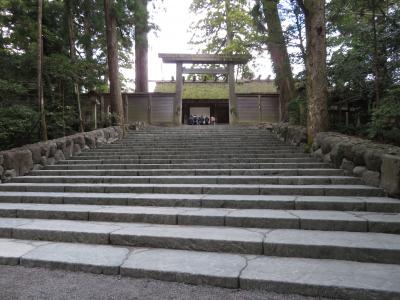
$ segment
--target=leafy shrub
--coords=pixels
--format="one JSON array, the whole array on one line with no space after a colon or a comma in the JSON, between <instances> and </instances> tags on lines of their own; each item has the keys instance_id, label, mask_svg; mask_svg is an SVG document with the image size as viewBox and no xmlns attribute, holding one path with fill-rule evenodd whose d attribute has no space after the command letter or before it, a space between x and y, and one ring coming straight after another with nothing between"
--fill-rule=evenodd
<instances>
[{"instance_id":1,"label":"leafy shrub","mask_svg":"<svg viewBox=\"0 0 400 300\"><path fill-rule=\"evenodd\" d=\"M307 118L307 103L306 98L300 95L296 97L296 98L289 102L288 109L289 116L289 120L290 124L295 125L301 125L306 126Z\"/></svg>"},{"instance_id":2,"label":"leafy shrub","mask_svg":"<svg viewBox=\"0 0 400 300\"><path fill-rule=\"evenodd\" d=\"M78 114L75 108L71 106L64 106L64 113L62 110L62 106L57 107L51 111L46 112L46 120L47 124L48 138L51 139L57 138L66 135L70 135L76 133L79 127L79 121Z\"/></svg>"},{"instance_id":3,"label":"leafy shrub","mask_svg":"<svg viewBox=\"0 0 400 300\"><path fill-rule=\"evenodd\" d=\"M395 140L399 140L400 122L400 89L393 89L389 94L383 101L381 105L374 110L371 117L371 121L369 125L368 132L370 138L389 139L388 141L392 142Z\"/></svg>"},{"instance_id":4,"label":"leafy shrub","mask_svg":"<svg viewBox=\"0 0 400 300\"><path fill-rule=\"evenodd\" d=\"M14 106L2 107L0 105L0 149L3 150L31 143L38 141L39 121L39 113L28 106L22 105L12 105Z\"/></svg>"}]
</instances>

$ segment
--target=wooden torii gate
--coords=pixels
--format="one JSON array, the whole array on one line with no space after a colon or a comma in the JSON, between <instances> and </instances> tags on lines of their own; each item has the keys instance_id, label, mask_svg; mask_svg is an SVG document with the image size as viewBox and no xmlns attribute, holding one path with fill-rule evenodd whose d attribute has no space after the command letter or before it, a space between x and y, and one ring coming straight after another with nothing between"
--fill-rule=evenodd
<instances>
[{"instance_id":1,"label":"wooden torii gate","mask_svg":"<svg viewBox=\"0 0 400 300\"><path fill-rule=\"evenodd\" d=\"M159 53L159 57L163 59L163 63L176 63L176 93L173 110L174 114L174 122L177 126L181 124L182 116L183 77L183 74L228 74L229 96L229 124L236 124L238 119L237 110L237 102L235 90L235 86L234 65L239 64L246 64L250 58L244 55L224 55L202 54L173 54ZM227 68L209 69L192 68L192 69L183 68L183 64L218 64L227 65Z\"/></svg>"}]
</instances>

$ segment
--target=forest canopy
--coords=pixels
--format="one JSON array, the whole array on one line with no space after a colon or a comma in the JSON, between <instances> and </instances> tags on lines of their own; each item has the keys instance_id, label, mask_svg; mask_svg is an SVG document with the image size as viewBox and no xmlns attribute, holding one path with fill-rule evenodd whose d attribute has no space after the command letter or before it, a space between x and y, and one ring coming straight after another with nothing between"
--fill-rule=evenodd
<instances>
[{"instance_id":1,"label":"forest canopy","mask_svg":"<svg viewBox=\"0 0 400 300\"><path fill-rule=\"evenodd\" d=\"M110 17L115 19L115 31L118 48L116 65L139 70L139 74L144 74L140 85L143 92L147 90L147 33L158 26L147 21L154 20L157 24L157 15L150 16L146 6L159 4L164 1L128 0L115 1L75 0L42 0L42 62L38 65L38 1L16 0L0 0L0 144L3 149L37 141L40 137L41 117L45 116L49 139L93 128L93 123L80 114L81 106L89 105L79 100L80 94L92 91L98 93L109 92L111 86L108 59L105 1L111 3ZM323 18L324 42L326 68L322 74L321 85L326 81L326 100L329 113L330 129L387 141L400 144L400 0L330 0L319 8ZM281 107L285 113L282 121L305 125L310 121L309 109L312 98L307 61L310 63L310 34L307 29L315 8L311 4L326 2L311 0L192 0L190 8L194 17L190 30L193 37L191 42L202 53L215 53L249 54L255 57L263 53L270 54L282 103ZM43 114L38 107L37 80L39 65L42 66L43 97L45 104ZM252 79L254 75L250 65L240 69L243 78ZM114 119L103 118L104 122L98 126L108 126ZM122 88L124 83L123 76L119 73L117 80Z\"/></svg>"}]
</instances>

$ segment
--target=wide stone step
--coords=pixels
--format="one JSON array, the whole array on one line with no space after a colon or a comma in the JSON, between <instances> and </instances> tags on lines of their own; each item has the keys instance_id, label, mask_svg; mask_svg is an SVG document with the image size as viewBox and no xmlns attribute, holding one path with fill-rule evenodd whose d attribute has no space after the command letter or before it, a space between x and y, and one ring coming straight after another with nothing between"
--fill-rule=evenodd
<instances>
[{"instance_id":1,"label":"wide stone step","mask_svg":"<svg viewBox=\"0 0 400 300\"><path fill-rule=\"evenodd\" d=\"M312 185L296 186L292 185L246 184L171 184L109 184L61 183L8 183L0 185L0 191L41 191L64 192L128 193L177 193L200 194L231 194L254 195L304 195L337 196L383 196L384 194L382 189L361 185Z\"/></svg>"},{"instance_id":2,"label":"wide stone step","mask_svg":"<svg viewBox=\"0 0 400 300\"><path fill-rule=\"evenodd\" d=\"M102 153L83 152L82 154L73 158L73 160L82 160L105 159L169 159L203 159L210 158L210 154L190 154L192 153L185 154L167 155L153 154L155 155L147 154L143 154L139 155L135 154L127 154L117 155L113 153ZM222 160L227 159L255 159L278 158L301 158L310 157L309 155L302 153L290 153L268 154L257 154L251 155L244 153L238 155L230 154L223 154L219 153L212 156L213 159L218 159Z\"/></svg>"},{"instance_id":3,"label":"wide stone step","mask_svg":"<svg viewBox=\"0 0 400 300\"><path fill-rule=\"evenodd\" d=\"M223 227L218 226L162 225L156 224L58 220L53 220L18 218L0 218L0 238L7 238L97 244L107 244L138 247L162 248L201 251L283 256L291 256L296 257L342 259L357 261L391 263L400 264L400 235L379 233L362 232L328 231L275 229Z\"/></svg>"},{"instance_id":4,"label":"wide stone step","mask_svg":"<svg viewBox=\"0 0 400 300\"><path fill-rule=\"evenodd\" d=\"M138 151L142 150L146 150L150 148L158 150L165 150L188 151L197 150L205 152L209 150L217 150L221 151L238 150L248 151L259 150L280 150L297 149L293 146L285 145L276 145L254 146L249 146L241 144L242 145L232 146L233 145L211 147L207 145L199 146L193 146L187 145L189 146L179 145L160 145L154 144L156 145L140 146L142 145L123 146L112 144L107 144L99 149L121 149Z\"/></svg>"},{"instance_id":5,"label":"wide stone step","mask_svg":"<svg viewBox=\"0 0 400 300\"><path fill-rule=\"evenodd\" d=\"M238 155L270 154L283 153L299 153L299 149L295 149L271 150L272 149L264 150L248 150L236 149L234 150L230 149L222 151L218 149L214 149L200 150L197 149L188 151L186 149L177 151L175 150L167 149L163 150L147 149L139 150L141 151L121 148L111 149L97 148L89 152L83 152L83 156L87 153L95 155L100 154L100 155L107 154L127 155L131 154L138 155L186 155L208 155L206 156L222 154L233 155L237 154Z\"/></svg>"},{"instance_id":6,"label":"wide stone step","mask_svg":"<svg viewBox=\"0 0 400 300\"><path fill-rule=\"evenodd\" d=\"M252 136L240 138L233 138L221 136L213 136L212 138L206 137L201 137L189 136L180 138L176 138L171 136L164 136L166 137L146 138L126 138L122 140L115 142L115 144L143 143L171 143L175 142L204 144L205 143L213 144L224 143L252 143L265 144L269 142L275 143L279 143L283 144L283 142L273 137Z\"/></svg>"},{"instance_id":7,"label":"wide stone step","mask_svg":"<svg viewBox=\"0 0 400 300\"><path fill-rule=\"evenodd\" d=\"M148 206L183 207L226 208L261 209L318 210L360 211L400 213L400 200L383 197L346 197L324 196L284 196L252 195L215 195L193 194L139 194L131 193L127 194L121 193L114 194L94 193L78 193L30 192L0 192L0 203L32 203L55 204L110 205Z\"/></svg>"},{"instance_id":8,"label":"wide stone step","mask_svg":"<svg viewBox=\"0 0 400 300\"><path fill-rule=\"evenodd\" d=\"M6 183L0 185L0 191L31 191L42 192L46 191L51 192L80 192L85 193L89 192L102 193L171 193L175 194L179 193L194 194L226 194L233 195L237 194L246 195L303 195L326 196L385 196L382 189L361 185L296 185L240 184L163 184L108 184L60 183Z\"/></svg>"},{"instance_id":9,"label":"wide stone step","mask_svg":"<svg viewBox=\"0 0 400 300\"><path fill-rule=\"evenodd\" d=\"M273 228L294 229L336 231L365 232L400 233L400 214L396 213L360 212L332 211L306 210L250 209L206 208L172 207L132 206L107 206L63 204L36 204L14 203L0 203L0 216L7 218L25 218L48 219L75 220L144 223L178 225L222 226L256 228ZM400 237L398 241L400 248Z\"/></svg>"},{"instance_id":10,"label":"wide stone step","mask_svg":"<svg viewBox=\"0 0 400 300\"><path fill-rule=\"evenodd\" d=\"M112 169L245 169L288 169L301 168L306 169L315 168L320 169L329 167L329 165L325 163L313 162L307 162L305 163L214 163L188 164L190 163L182 164L74 164L59 164L46 166L46 169L51 170L69 170L92 169L99 169L103 170Z\"/></svg>"},{"instance_id":11,"label":"wide stone step","mask_svg":"<svg viewBox=\"0 0 400 300\"><path fill-rule=\"evenodd\" d=\"M239 163L243 164L248 163L287 163L316 162L315 158L307 157L297 157L293 158L228 158L222 159L216 158L194 159L100 159L74 160L76 159L63 160L58 163L63 164L127 164L183 164L189 163L196 164L204 163L206 164L223 162L224 163Z\"/></svg>"},{"instance_id":12,"label":"wide stone step","mask_svg":"<svg viewBox=\"0 0 400 300\"><path fill-rule=\"evenodd\" d=\"M318 169L313 169L125 169L114 169L98 170L94 169L72 170L40 170L32 171L29 175L36 176L98 176L204 176L208 175L213 176L269 176L273 175L278 176L344 176L344 170L340 169Z\"/></svg>"},{"instance_id":13,"label":"wide stone step","mask_svg":"<svg viewBox=\"0 0 400 300\"><path fill-rule=\"evenodd\" d=\"M400 265L386 264L366 263L336 260L297 258L273 257L258 255L242 255L223 253L163 249L118 247L105 245L75 244L70 243L48 242L44 243L28 240L0 239L0 263L5 264L32 267L72 270L101 274L109 274L141 278L149 278L168 281L175 281L193 284L204 284L229 288L256 289L264 289L281 293L296 293L312 296L322 296L335 298L371 300L380 299L398 299L400 295L400 289L398 283L400 279Z\"/></svg>"},{"instance_id":14,"label":"wide stone step","mask_svg":"<svg viewBox=\"0 0 400 300\"><path fill-rule=\"evenodd\" d=\"M356 185L362 183L360 178L345 176L258 176L103 176L65 176L26 176L14 178L11 182L28 183L114 183L141 183L192 184L263 184L306 185L335 184L345 185L347 184Z\"/></svg>"},{"instance_id":15,"label":"wide stone step","mask_svg":"<svg viewBox=\"0 0 400 300\"><path fill-rule=\"evenodd\" d=\"M244 145L247 147L267 147L271 145L281 146L285 146L285 144L279 141L265 141L261 142L255 141L249 142L237 141L238 142L230 141L207 142L207 141L202 142L198 142L186 141L187 142L179 141L173 142L169 141L161 142L154 141L148 142L139 141L133 142L127 142L123 141L118 143L109 144L108 146L133 147L177 147L175 146L188 147L204 148L215 147L219 148L222 147L232 147L234 148L241 147Z\"/></svg>"}]
</instances>

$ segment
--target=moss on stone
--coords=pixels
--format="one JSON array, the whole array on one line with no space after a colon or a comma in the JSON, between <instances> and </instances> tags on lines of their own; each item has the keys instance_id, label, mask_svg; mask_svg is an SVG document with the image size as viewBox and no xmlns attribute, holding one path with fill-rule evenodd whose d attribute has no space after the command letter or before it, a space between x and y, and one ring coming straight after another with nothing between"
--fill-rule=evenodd
<instances>
[{"instance_id":1,"label":"moss on stone","mask_svg":"<svg viewBox=\"0 0 400 300\"><path fill-rule=\"evenodd\" d=\"M229 91L227 82L188 82L186 81L183 86L183 99L228 99L228 95ZM261 80L256 80L254 81L242 81L236 83L236 93L254 93L258 94L271 93L277 93L276 87L273 81ZM155 92L175 93L175 82L157 82Z\"/></svg>"}]
</instances>

